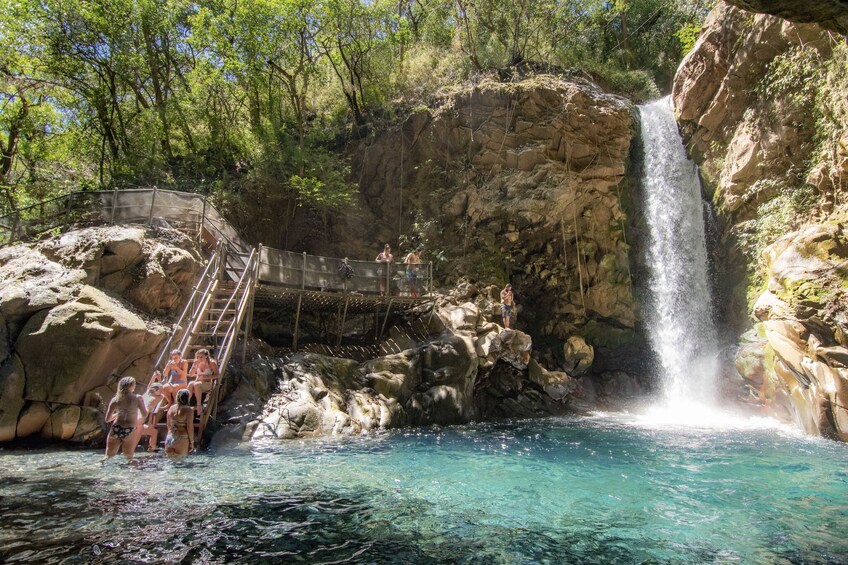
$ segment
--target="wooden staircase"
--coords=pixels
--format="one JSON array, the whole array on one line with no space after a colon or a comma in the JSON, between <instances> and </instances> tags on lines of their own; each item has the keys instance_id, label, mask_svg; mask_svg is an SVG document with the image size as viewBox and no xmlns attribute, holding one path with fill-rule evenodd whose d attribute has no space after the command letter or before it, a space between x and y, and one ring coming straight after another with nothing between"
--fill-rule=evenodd
<instances>
[{"instance_id":1,"label":"wooden staircase","mask_svg":"<svg viewBox=\"0 0 848 565\"><path fill-rule=\"evenodd\" d=\"M217 406L226 383L227 367L240 335L246 343L249 328L258 270L258 255L256 251L246 254L233 253L222 243L212 255L188 303L165 344L154 368L162 371L172 349L179 349L185 359L192 363L196 352L201 349L208 349L212 358L218 361L218 374L211 391L203 396L202 418L195 416L195 440L197 445L201 445L204 432L210 420L217 416ZM165 441L165 422L156 424L160 440Z\"/></svg>"}]
</instances>

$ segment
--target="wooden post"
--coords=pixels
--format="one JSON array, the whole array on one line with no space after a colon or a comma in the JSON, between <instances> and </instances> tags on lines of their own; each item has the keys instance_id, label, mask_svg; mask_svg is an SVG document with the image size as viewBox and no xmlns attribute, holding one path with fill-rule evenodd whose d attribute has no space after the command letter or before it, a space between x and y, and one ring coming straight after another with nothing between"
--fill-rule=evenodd
<instances>
[{"instance_id":1,"label":"wooden post","mask_svg":"<svg viewBox=\"0 0 848 565\"><path fill-rule=\"evenodd\" d=\"M302 273L301 289L305 289L306 264L307 262L307 253L303 251Z\"/></svg>"},{"instance_id":2,"label":"wooden post","mask_svg":"<svg viewBox=\"0 0 848 565\"><path fill-rule=\"evenodd\" d=\"M153 214L158 187L154 186L148 218L147 224L149 227L152 223Z\"/></svg>"},{"instance_id":3,"label":"wooden post","mask_svg":"<svg viewBox=\"0 0 848 565\"><path fill-rule=\"evenodd\" d=\"M255 302L255 294L259 271L259 264L261 260L261 256L262 244L260 244L257 251L256 258L256 264L253 270L251 283L249 287L250 296L248 300L249 304L247 313L246 326L244 332L244 340L241 363L244 364L246 359L247 342L252 333L252 325L253 313Z\"/></svg>"},{"instance_id":4,"label":"wooden post","mask_svg":"<svg viewBox=\"0 0 848 565\"><path fill-rule=\"evenodd\" d=\"M114 225L115 221L116 210L118 197L118 189L116 188L113 190L112 207L110 215L110 225Z\"/></svg>"},{"instance_id":5,"label":"wooden post","mask_svg":"<svg viewBox=\"0 0 848 565\"><path fill-rule=\"evenodd\" d=\"M385 280L386 286L385 285L386 291L385 296L391 296L391 263L386 261L386 282Z\"/></svg>"},{"instance_id":6,"label":"wooden post","mask_svg":"<svg viewBox=\"0 0 848 565\"><path fill-rule=\"evenodd\" d=\"M225 279L225 275L227 268L227 261L228 247L223 242L219 244L219 280L223 281Z\"/></svg>"},{"instance_id":7,"label":"wooden post","mask_svg":"<svg viewBox=\"0 0 848 565\"><path fill-rule=\"evenodd\" d=\"M198 238L199 243L203 244L203 231L204 227L208 201L208 197L204 196L203 199L203 204L201 220L199 229Z\"/></svg>"},{"instance_id":8,"label":"wooden post","mask_svg":"<svg viewBox=\"0 0 848 565\"><path fill-rule=\"evenodd\" d=\"M382 327L379 334L378 339L382 339L386 326L389 317L391 312L391 308L393 300L393 298L390 298L387 308L387 310Z\"/></svg>"},{"instance_id":9,"label":"wooden post","mask_svg":"<svg viewBox=\"0 0 848 565\"><path fill-rule=\"evenodd\" d=\"M302 296L303 296L302 292L298 296L298 300L296 314L294 333L293 337L292 350L295 354L297 352L297 348L299 327L299 319L301 310L302 300Z\"/></svg>"},{"instance_id":10,"label":"wooden post","mask_svg":"<svg viewBox=\"0 0 848 565\"><path fill-rule=\"evenodd\" d=\"M433 264L431 260L428 264L428 282L427 293L430 294L432 293L433 277Z\"/></svg>"},{"instance_id":11,"label":"wooden post","mask_svg":"<svg viewBox=\"0 0 848 565\"><path fill-rule=\"evenodd\" d=\"M345 323L346 321L346 314L348 309L349 301L350 297L348 296L345 300L344 310L343 311L339 328L337 343L337 346L340 346L342 341Z\"/></svg>"}]
</instances>

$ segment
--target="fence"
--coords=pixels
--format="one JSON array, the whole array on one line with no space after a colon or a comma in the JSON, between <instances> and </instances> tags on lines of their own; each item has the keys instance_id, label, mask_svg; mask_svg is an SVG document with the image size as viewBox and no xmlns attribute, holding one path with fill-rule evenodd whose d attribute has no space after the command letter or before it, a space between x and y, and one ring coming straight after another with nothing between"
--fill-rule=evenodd
<instances>
[{"instance_id":1,"label":"fence","mask_svg":"<svg viewBox=\"0 0 848 565\"><path fill-rule=\"evenodd\" d=\"M402 264L389 264L387 270L385 264L368 261L352 260L319 256L280 250L262 246L260 250L259 273L259 280L263 282L307 289L343 292L354 292L366 294L385 293L408 295L429 293L432 285L432 265L428 263L421 263L413 274L407 272L407 266ZM346 264L350 269L342 268Z\"/></svg>"},{"instance_id":2,"label":"fence","mask_svg":"<svg viewBox=\"0 0 848 565\"><path fill-rule=\"evenodd\" d=\"M196 234L201 241L213 247L219 242L226 242L228 249L222 260L228 273L242 272L253 247L243 240L238 232L202 195L151 188L76 192L39 203L0 217L0 246L23 240L37 239L70 225L83 226L122 223L138 223L186 229ZM430 293L432 286L432 264L421 264L414 273L408 273L405 264L384 265L374 262L325 257L292 252L261 246L259 256L259 282L305 289L369 294L384 293L412 295ZM346 262L350 269L341 269Z\"/></svg>"}]
</instances>

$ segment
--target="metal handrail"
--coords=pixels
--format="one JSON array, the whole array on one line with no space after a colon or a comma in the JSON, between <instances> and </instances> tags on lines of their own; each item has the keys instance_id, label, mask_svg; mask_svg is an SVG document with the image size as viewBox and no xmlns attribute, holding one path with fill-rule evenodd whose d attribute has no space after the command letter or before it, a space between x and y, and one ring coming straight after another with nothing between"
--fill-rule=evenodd
<instances>
[{"instance_id":1,"label":"metal handrail","mask_svg":"<svg viewBox=\"0 0 848 565\"><path fill-rule=\"evenodd\" d=\"M162 362L168 355L175 336L182 325L187 316L192 312L191 319L197 314L192 307L194 305L202 284L210 274L210 270L217 274L218 268L218 263L219 253L217 249L211 257L194 288L190 297L180 316L173 326L168 339L163 347L161 352L154 365L154 370L160 369ZM208 285L203 291L203 295L207 294Z\"/></svg>"},{"instance_id":2,"label":"metal handrail","mask_svg":"<svg viewBox=\"0 0 848 565\"><path fill-rule=\"evenodd\" d=\"M219 374L218 379L210 393L208 408L203 411L203 416L200 423L201 434L205 428L211 415L217 412L217 407L226 374L226 369L233 351L233 346L250 302L250 295L253 290L253 284L256 269L254 262L258 260L258 254L254 252L250 255L240 280L245 282L245 287L236 309L236 314L223 338L219 351L218 367ZM240 283L234 289L227 304L231 302L234 296L239 292ZM212 333L215 334L220 323L219 319Z\"/></svg>"},{"instance_id":3,"label":"metal handrail","mask_svg":"<svg viewBox=\"0 0 848 565\"><path fill-rule=\"evenodd\" d=\"M254 260L256 253L255 248L250 254L241 276L236 284L233 292L225 305L222 309L222 313L217 322L212 332L213 334L217 334L218 329L224 316L225 311L227 310L232 302L234 297L238 292L247 275L249 280L252 269L249 268Z\"/></svg>"}]
</instances>

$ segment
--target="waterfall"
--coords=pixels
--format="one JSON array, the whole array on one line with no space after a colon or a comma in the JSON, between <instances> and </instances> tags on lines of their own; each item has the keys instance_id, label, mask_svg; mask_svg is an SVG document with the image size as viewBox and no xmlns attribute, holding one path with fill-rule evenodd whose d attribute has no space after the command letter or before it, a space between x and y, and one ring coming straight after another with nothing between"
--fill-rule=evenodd
<instances>
[{"instance_id":1,"label":"waterfall","mask_svg":"<svg viewBox=\"0 0 848 565\"><path fill-rule=\"evenodd\" d=\"M701 188L696 166L688 159L674 119L670 99L667 97L639 107L645 156L643 184L645 192L645 212L650 234L648 256L648 267L650 274L649 302L646 314L649 338L660 364L663 393L667 402L711 404L715 397L717 339L712 314Z\"/></svg>"}]
</instances>

